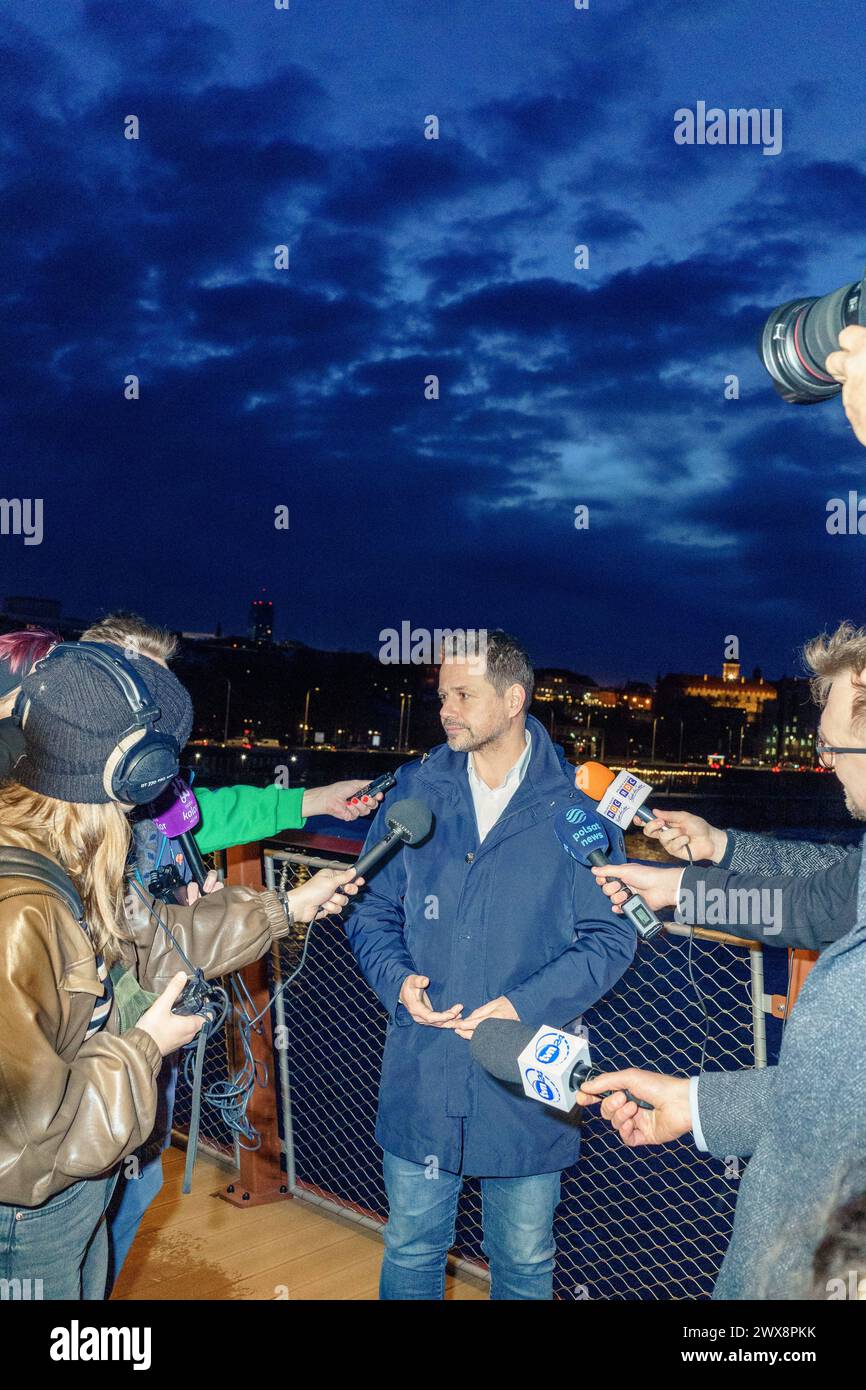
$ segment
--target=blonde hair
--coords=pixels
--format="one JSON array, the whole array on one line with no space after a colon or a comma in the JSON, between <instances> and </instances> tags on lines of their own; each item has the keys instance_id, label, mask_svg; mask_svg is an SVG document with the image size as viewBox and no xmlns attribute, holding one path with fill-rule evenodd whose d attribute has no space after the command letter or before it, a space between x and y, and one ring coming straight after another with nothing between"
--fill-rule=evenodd
<instances>
[{"instance_id":1,"label":"blonde hair","mask_svg":"<svg viewBox=\"0 0 866 1390\"><path fill-rule=\"evenodd\" d=\"M806 645L803 653L806 664L814 674L810 682L813 698L821 708L826 704L833 678L846 671L850 671L856 688L852 705L852 728L857 729L866 719L866 688L860 678L866 666L866 627L856 627L851 621L842 621L832 634L822 633Z\"/></svg>"},{"instance_id":2,"label":"blonde hair","mask_svg":"<svg viewBox=\"0 0 866 1390\"><path fill-rule=\"evenodd\" d=\"M92 804L64 802L30 790L13 781L0 782L0 839L3 827L23 831L37 839L48 853L58 859L72 880L83 902L86 920L95 946L110 966L120 955L120 942L125 939L121 926L124 874L130 839L130 828L123 810L117 803Z\"/></svg>"},{"instance_id":3,"label":"blonde hair","mask_svg":"<svg viewBox=\"0 0 866 1390\"><path fill-rule=\"evenodd\" d=\"M150 624L136 614L118 611L107 615L82 633L80 640L109 643L119 646L133 655L139 655L168 664L177 655L178 645L177 639L168 629Z\"/></svg>"}]
</instances>

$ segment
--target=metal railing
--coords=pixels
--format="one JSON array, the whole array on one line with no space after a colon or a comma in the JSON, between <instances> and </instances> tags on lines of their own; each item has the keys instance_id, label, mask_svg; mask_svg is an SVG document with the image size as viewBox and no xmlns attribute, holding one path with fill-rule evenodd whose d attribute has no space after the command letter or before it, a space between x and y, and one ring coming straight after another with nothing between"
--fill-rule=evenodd
<instances>
[{"instance_id":1,"label":"metal railing","mask_svg":"<svg viewBox=\"0 0 866 1390\"><path fill-rule=\"evenodd\" d=\"M300 927L272 953L273 1063L267 1083L276 1087L285 1174L281 1181L292 1195L349 1215L365 1225L381 1229L387 1214L380 1150L374 1136L379 1077L385 1036L385 1012L357 969L340 919L325 919L312 926L304 969L286 990L277 990L298 964L308 929ZM689 1138L655 1149L626 1149L596 1112L584 1127L580 1162L565 1173L555 1229L558 1250L554 1292L562 1299L698 1299L708 1297L728 1243L744 1161L732 1157L724 1163L698 1151ZM688 1075L699 1070L704 1039L704 1017L690 979L697 981L709 1012L705 1067L724 1070L767 1065L762 948L706 931L690 939L686 928L672 928L640 952L613 990L584 1016L594 1060L605 1069L635 1066ZM282 881L289 887L320 867L348 862L352 857L293 845L264 850L264 879L269 888ZM480 1192L477 1180L467 1179L460 1202L453 1257L483 1271ZM204 1110L201 1141L226 1156L236 1153L234 1140L216 1115ZM208 1046L206 1082L231 1069L231 1039L219 1034ZM188 1094L180 1081L175 1124L182 1130L188 1113Z\"/></svg>"}]
</instances>

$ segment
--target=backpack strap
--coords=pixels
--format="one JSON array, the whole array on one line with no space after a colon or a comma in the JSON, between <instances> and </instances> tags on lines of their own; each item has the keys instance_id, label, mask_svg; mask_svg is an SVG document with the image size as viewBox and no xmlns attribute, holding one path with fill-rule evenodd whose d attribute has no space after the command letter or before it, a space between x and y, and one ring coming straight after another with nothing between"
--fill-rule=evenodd
<instances>
[{"instance_id":1,"label":"backpack strap","mask_svg":"<svg viewBox=\"0 0 866 1390\"><path fill-rule=\"evenodd\" d=\"M80 897L68 875L56 864L40 853L23 848L0 845L0 877L21 877L33 880L52 889L60 895L76 919L84 926L84 907Z\"/></svg>"}]
</instances>

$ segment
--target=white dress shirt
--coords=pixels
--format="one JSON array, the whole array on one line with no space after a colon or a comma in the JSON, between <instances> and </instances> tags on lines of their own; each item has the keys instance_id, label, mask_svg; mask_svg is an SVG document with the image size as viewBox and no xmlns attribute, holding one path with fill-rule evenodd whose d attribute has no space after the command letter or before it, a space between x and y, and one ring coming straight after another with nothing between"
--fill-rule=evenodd
<instances>
[{"instance_id":1,"label":"white dress shirt","mask_svg":"<svg viewBox=\"0 0 866 1390\"><path fill-rule=\"evenodd\" d=\"M501 785L491 789L476 771L471 751L467 756L467 771L479 836L481 842L501 816L525 776L531 753L531 735L528 728L525 733L526 743L523 753L506 775Z\"/></svg>"}]
</instances>

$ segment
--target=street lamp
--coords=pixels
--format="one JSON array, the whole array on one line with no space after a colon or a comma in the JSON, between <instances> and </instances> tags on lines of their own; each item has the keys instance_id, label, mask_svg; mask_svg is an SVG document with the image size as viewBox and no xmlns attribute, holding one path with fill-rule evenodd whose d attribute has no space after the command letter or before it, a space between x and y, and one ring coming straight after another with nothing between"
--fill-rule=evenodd
<instances>
[{"instance_id":1,"label":"street lamp","mask_svg":"<svg viewBox=\"0 0 866 1390\"><path fill-rule=\"evenodd\" d=\"M651 755L650 762L655 765L656 753L656 745L657 725L660 720L663 720L664 716L656 716L653 721Z\"/></svg>"},{"instance_id":2,"label":"street lamp","mask_svg":"<svg viewBox=\"0 0 866 1390\"><path fill-rule=\"evenodd\" d=\"M225 714L224 727L224 743L228 742L229 714L230 710L231 688L231 681L227 677L226 682L227 688Z\"/></svg>"},{"instance_id":3,"label":"street lamp","mask_svg":"<svg viewBox=\"0 0 866 1390\"><path fill-rule=\"evenodd\" d=\"M309 717L310 699L311 693L319 693L320 687L313 687L306 690L303 727L303 746L306 747L308 743L309 725Z\"/></svg>"},{"instance_id":4,"label":"street lamp","mask_svg":"<svg viewBox=\"0 0 866 1390\"><path fill-rule=\"evenodd\" d=\"M405 692L401 692L400 697L400 707L398 733L397 745L396 746L398 751L402 746L403 724L404 718L405 696Z\"/></svg>"},{"instance_id":5,"label":"street lamp","mask_svg":"<svg viewBox=\"0 0 866 1390\"><path fill-rule=\"evenodd\" d=\"M408 748L408 738L411 715L411 709L413 694L401 691L400 718L397 749ZM404 726L404 709L405 711L405 729Z\"/></svg>"}]
</instances>

